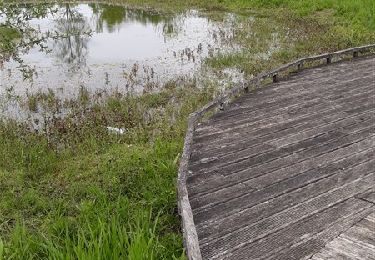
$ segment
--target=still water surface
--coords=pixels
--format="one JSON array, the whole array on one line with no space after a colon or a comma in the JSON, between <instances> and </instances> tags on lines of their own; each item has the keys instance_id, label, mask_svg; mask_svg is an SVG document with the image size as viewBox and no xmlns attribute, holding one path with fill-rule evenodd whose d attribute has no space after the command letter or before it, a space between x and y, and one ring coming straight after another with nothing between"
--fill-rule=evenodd
<instances>
[{"instance_id":1,"label":"still water surface","mask_svg":"<svg viewBox=\"0 0 375 260\"><path fill-rule=\"evenodd\" d=\"M99 4L66 4L49 6L47 10L27 20L27 24L37 32L44 39L43 43L46 48L42 50L39 45L23 49L20 53L20 57L23 61L22 65L32 70L32 75L24 79L24 74L20 69L20 63L12 59L4 62L0 68L0 95L9 92L22 96L28 93L44 92L48 90L54 91L59 98L70 98L75 96L82 86L92 92L107 91L133 91L140 92L146 89L156 89L170 80L180 77L195 77L199 71L205 58L224 52L234 51L237 47L233 46L228 39L233 38L233 30L230 24L236 19L234 15L227 14L222 22L215 22L196 11L190 11L180 14L166 15L140 10L129 9L125 7ZM19 7L18 13L26 12L36 7L26 5ZM14 18L2 14L0 18L0 23Z\"/></svg>"}]
</instances>

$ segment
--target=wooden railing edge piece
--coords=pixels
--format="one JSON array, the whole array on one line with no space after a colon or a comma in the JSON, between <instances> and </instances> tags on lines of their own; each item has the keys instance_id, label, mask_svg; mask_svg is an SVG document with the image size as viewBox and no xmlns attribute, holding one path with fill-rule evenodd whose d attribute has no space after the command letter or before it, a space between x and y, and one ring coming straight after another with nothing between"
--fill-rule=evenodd
<instances>
[{"instance_id":1,"label":"wooden railing edge piece","mask_svg":"<svg viewBox=\"0 0 375 260\"><path fill-rule=\"evenodd\" d=\"M186 249L186 253L189 259L200 260L202 259L199 244L198 237L195 226L193 218L193 214L188 196L188 192L186 184L186 180L188 171L188 165L190 157L194 131L195 129L195 123L198 119L198 113L192 113L189 117L187 130L185 138L183 152L181 157L179 170L178 175L178 201L179 213L182 219L182 228L184 240L184 245Z\"/></svg>"},{"instance_id":2,"label":"wooden railing edge piece","mask_svg":"<svg viewBox=\"0 0 375 260\"><path fill-rule=\"evenodd\" d=\"M375 44L372 44L364 46L351 48L334 52L303 58L282 66L277 69L261 74L245 83L246 84L241 84L230 89L222 96L217 98L198 110L189 115L188 125L184 144L183 153L180 162L178 174L178 182L177 186L178 192L178 199L179 213L182 219L182 227L184 239L184 244L187 256L189 260L200 260L202 259L197 232L195 227L193 214L190 203L186 184L189 160L191 155L191 148L195 129L199 121L211 110L219 107L222 108L224 102L230 100L230 98L243 92L247 92L250 86L259 86L263 80L270 78L275 82L279 73L284 72L293 67L297 66L297 71L301 69L306 62L316 61L326 59L328 64L334 62L331 58L351 54L353 54L353 58L357 58L360 52L365 52L375 49Z\"/></svg>"}]
</instances>

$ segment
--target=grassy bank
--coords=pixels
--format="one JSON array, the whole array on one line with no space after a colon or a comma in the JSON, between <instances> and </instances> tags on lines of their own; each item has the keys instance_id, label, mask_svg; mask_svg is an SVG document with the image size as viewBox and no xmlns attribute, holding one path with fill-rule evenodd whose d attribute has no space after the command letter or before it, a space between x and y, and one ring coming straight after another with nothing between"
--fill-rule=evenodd
<instances>
[{"instance_id":1,"label":"grassy bank","mask_svg":"<svg viewBox=\"0 0 375 260\"><path fill-rule=\"evenodd\" d=\"M150 93L140 96L114 94L100 101L83 90L77 100L66 102L56 99L53 94L30 96L23 105L33 111L42 110L52 114L38 132L30 131L28 124L21 124L9 120L0 122L0 259L165 259L184 258L175 187L179 157L181 152L188 114L212 99L216 91L215 86L197 87L194 82L182 88L176 83L170 83L159 93ZM285 0L262 1L258 0L215 0L207 1L189 0L185 1L167 0L117 0L117 2L172 12L194 7L204 9L212 19L222 19L222 12L232 11L239 15L234 41L243 47L241 52L209 58L205 63L217 73L228 67L236 67L249 77L263 70L268 69L302 56L375 42L374 2L370 0L353 1L349 0L303 0L299 1ZM0 39L14 39L18 34L6 27L0 27ZM71 111L64 119L58 117L62 107ZM267 53L273 43L273 37L277 37L277 48L271 53ZM255 21L247 19L250 15L259 17ZM106 127L121 129L121 134ZM254 59L256 55L266 53L264 57Z\"/></svg>"},{"instance_id":2,"label":"grassy bank","mask_svg":"<svg viewBox=\"0 0 375 260\"><path fill-rule=\"evenodd\" d=\"M179 156L182 146L186 124L185 120L189 113L212 98L212 89L198 89L192 86L181 89L170 83L168 88L157 94L146 94L140 97L132 96L111 95L103 102L88 106L87 99L94 99L86 94L77 101L66 104L72 111L65 119L51 119L47 124L48 132L41 129L39 133L31 133L26 126L10 122L0 124L0 232L2 239L0 246L0 259L39 259L48 257L52 259L166 259L179 258L183 256L179 219L177 215L176 192L175 187ZM53 113L59 101L50 96L41 96L32 102ZM124 129L124 134L108 131L107 126Z\"/></svg>"},{"instance_id":3,"label":"grassy bank","mask_svg":"<svg viewBox=\"0 0 375 260\"><path fill-rule=\"evenodd\" d=\"M244 49L239 53L219 56L208 60L209 65L219 70L229 67L236 67L244 71L249 77L262 71L271 69L299 58L322 53L335 51L347 48L369 44L375 42L375 2L370 0L349 1L329 0L316 1L308 0L295 1L291 0L276 0L272 1L250 0L239 0L235 1L208 1L206 8L217 8L223 2L222 6L227 10L241 13L242 24L241 29L237 31L235 39ZM267 58L259 59L254 59L257 53L263 53L270 49L270 45L264 43L272 42L271 35L277 35L277 47ZM249 22L247 18L249 14L259 18L254 22Z\"/></svg>"}]
</instances>

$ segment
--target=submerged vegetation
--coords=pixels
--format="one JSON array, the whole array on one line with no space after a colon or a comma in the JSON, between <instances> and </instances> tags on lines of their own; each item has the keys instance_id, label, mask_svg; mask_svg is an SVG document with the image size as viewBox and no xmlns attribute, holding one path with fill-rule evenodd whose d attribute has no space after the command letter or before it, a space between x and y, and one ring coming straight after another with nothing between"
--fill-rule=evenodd
<instances>
[{"instance_id":1,"label":"submerged vegetation","mask_svg":"<svg viewBox=\"0 0 375 260\"><path fill-rule=\"evenodd\" d=\"M0 117L0 259L175 259L184 258L175 184L179 159L182 148L187 118L190 113L210 100L221 91L220 87L209 81L197 83L193 80L186 79L169 82L157 92L148 90L142 95L131 93L114 93L99 97L82 87L76 99L61 100L52 92L31 94L21 102L24 109L42 115L38 118L30 117L26 123ZM335 50L375 42L375 3L371 0L303 0L299 1L285 0L212 0L208 1L190 0L185 1L165 0L117 0L113 2L152 8L161 12L172 12L194 7L203 8L211 19L221 20L225 11L235 12L239 17L234 23L232 36L229 40L241 46L241 51L213 56L205 60L205 64L216 74L221 75L226 68L234 68L245 73L245 77L249 78L261 71L309 54ZM0 25L0 59L5 56L6 44L21 36L18 29Z\"/></svg>"},{"instance_id":2,"label":"submerged vegetation","mask_svg":"<svg viewBox=\"0 0 375 260\"><path fill-rule=\"evenodd\" d=\"M14 28L9 27L2 25L0 25L0 63L2 59L5 59L5 56L10 55L12 51L12 43L20 37L20 34L18 30Z\"/></svg>"}]
</instances>

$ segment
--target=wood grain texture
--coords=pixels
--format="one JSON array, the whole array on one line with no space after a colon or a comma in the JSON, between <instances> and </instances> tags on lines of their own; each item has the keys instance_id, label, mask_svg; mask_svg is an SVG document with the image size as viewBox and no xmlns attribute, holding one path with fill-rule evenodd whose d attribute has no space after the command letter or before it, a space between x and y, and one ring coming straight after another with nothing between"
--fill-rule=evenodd
<instances>
[{"instance_id":1,"label":"wood grain texture","mask_svg":"<svg viewBox=\"0 0 375 260\"><path fill-rule=\"evenodd\" d=\"M310 259L315 260L348 259L365 260L375 260L375 212L374 212L355 224L349 229L330 242L326 244L324 248L322 249Z\"/></svg>"},{"instance_id":2,"label":"wood grain texture","mask_svg":"<svg viewBox=\"0 0 375 260\"><path fill-rule=\"evenodd\" d=\"M187 170L185 182L202 259L312 259L316 260L335 259L373 259L375 254L374 229L375 149L375 57L372 56L304 70L278 82L239 97L229 104L223 112L216 113L207 120L196 125L189 137L190 155L185 166ZM211 103L197 114L201 115L206 109L215 106Z\"/></svg>"}]
</instances>

